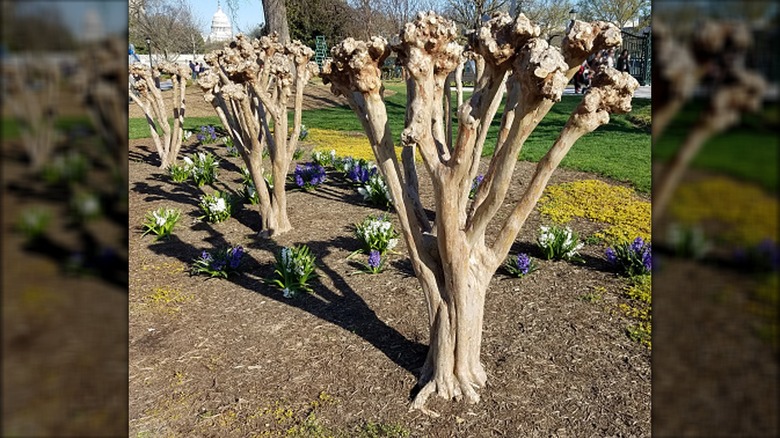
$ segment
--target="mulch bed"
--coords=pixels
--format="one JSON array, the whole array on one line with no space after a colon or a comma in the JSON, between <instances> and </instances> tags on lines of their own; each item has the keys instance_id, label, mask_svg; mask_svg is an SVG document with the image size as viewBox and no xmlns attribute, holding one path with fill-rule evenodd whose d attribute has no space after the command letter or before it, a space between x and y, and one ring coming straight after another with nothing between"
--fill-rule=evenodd
<instances>
[{"instance_id":1,"label":"mulch bed","mask_svg":"<svg viewBox=\"0 0 780 438\"><path fill-rule=\"evenodd\" d=\"M482 358L489 380L478 405L432 398L427 406L441 415L438 419L407 410L419 367L424 361L428 339L427 317L422 293L401 243L383 274L356 274L358 266L346 257L359 247L352 233L353 224L382 211L365 204L355 190L331 175L323 187L311 193L288 190L289 214L295 230L269 240L258 237L259 213L248 203L225 222L214 224L199 221L198 196L211 188L173 183L158 167L151 139L131 140L129 208L130 320L130 436L240 436L331 433L355 437L366 424L393 425L415 437L482 436L650 436L650 351L626 337L627 320L618 309L626 282L608 269L601 245L588 245L581 251L585 264L539 260L539 271L519 280L499 271L490 284L486 304ZM317 258L319 279L312 292L289 300L263 280L273 276L274 252L292 244L307 244ZM241 273L226 280L188 275L189 265L204 249L241 244L247 251ZM178 207L184 212L171 240L155 242L151 236L140 237L144 213L162 206ZM240 159L226 157L222 145L202 146L223 156L217 189L240 187ZM523 228L512 252L523 251L539 258L534 242L541 220L535 211ZM550 184L597 177L591 174L558 169ZM520 188L534 170L532 163L518 162L513 185ZM167 304L149 299L163 287L183 297ZM573 223L575 230L586 236L594 224ZM430 189L423 179L421 186L423 200L430 205ZM596 292L603 297L595 302L579 299L583 294ZM193 144L184 147L185 154L195 151Z\"/></svg>"}]
</instances>

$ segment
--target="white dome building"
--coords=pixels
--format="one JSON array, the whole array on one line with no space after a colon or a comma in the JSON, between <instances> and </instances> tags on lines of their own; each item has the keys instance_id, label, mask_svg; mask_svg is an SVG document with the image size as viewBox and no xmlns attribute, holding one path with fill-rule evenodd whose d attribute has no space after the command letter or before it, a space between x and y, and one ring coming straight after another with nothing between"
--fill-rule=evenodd
<instances>
[{"instance_id":1,"label":"white dome building","mask_svg":"<svg viewBox=\"0 0 780 438\"><path fill-rule=\"evenodd\" d=\"M209 35L205 37L207 43L228 41L233 38L232 26L228 17L222 10L218 1L218 9L213 16L211 24L211 31Z\"/></svg>"}]
</instances>

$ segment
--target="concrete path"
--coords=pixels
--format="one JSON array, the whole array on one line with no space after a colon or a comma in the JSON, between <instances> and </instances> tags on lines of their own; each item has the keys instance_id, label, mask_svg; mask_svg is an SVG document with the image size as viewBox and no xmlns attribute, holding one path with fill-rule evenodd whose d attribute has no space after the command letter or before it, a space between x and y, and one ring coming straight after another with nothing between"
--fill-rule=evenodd
<instances>
[{"instance_id":1,"label":"concrete path","mask_svg":"<svg viewBox=\"0 0 780 438\"><path fill-rule=\"evenodd\" d=\"M636 90L634 94L634 98L638 98L651 99L651 86L647 86L641 86ZM564 91L563 95L575 95L573 86L568 86Z\"/></svg>"}]
</instances>

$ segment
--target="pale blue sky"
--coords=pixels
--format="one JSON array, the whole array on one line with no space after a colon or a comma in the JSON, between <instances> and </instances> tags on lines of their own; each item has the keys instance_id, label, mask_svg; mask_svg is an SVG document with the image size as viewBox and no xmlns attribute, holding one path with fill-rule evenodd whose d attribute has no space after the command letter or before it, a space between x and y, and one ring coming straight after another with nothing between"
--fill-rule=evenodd
<instances>
[{"instance_id":1,"label":"pale blue sky","mask_svg":"<svg viewBox=\"0 0 780 438\"><path fill-rule=\"evenodd\" d=\"M128 9L126 0L86 0L52 1L28 0L23 2L19 2L18 11L24 14L37 14L44 11L58 11L63 21L77 38L84 27L84 17L89 9L94 10L101 18L104 31L110 33L127 34Z\"/></svg>"},{"instance_id":2,"label":"pale blue sky","mask_svg":"<svg viewBox=\"0 0 780 438\"><path fill-rule=\"evenodd\" d=\"M219 3L223 11L231 20L234 34L240 31L247 33L259 24L263 23L263 13L261 0L235 0L231 1L238 7L234 18L232 12L228 4L227 0L221 0ZM210 30L212 16L217 10L218 0L185 0L189 2L192 12L196 20L200 22L201 32L207 34Z\"/></svg>"}]
</instances>

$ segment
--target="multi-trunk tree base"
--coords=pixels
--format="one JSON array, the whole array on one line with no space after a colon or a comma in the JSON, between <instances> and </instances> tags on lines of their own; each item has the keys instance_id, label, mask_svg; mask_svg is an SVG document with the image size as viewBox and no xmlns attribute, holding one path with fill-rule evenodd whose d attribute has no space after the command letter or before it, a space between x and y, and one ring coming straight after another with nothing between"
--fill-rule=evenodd
<instances>
[{"instance_id":1,"label":"multi-trunk tree base","mask_svg":"<svg viewBox=\"0 0 780 438\"><path fill-rule=\"evenodd\" d=\"M575 110L548 153L540 161L521 198L493 238L486 240L488 226L504 203L521 146L554 104L560 100L563 90L580 65L591 53L621 44L620 30L608 23L572 22L560 52L540 37L540 29L521 14L514 20L506 14L497 14L470 37L471 56L480 59L484 67L471 97L457 108L457 132L447 122L452 111L447 81L465 60L464 47L457 43L457 27L450 21L433 13L421 14L401 31L399 42L393 49L407 72L408 101L405 128L401 135L403 163L397 160L384 102L380 68L392 50L384 39L376 37L367 42L348 39L332 48L333 59L325 63L321 75L335 94L345 96L364 127L393 200L412 263L427 302L430 327L430 348L418 382L421 388L410 408L436 415L424 407L431 394L478 403L480 389L486 386L487 374L480 360L485 295L489 281L506 257L517 234L540 197L550 177L577 139L609 121L609 114L630 111L630 102L638 83L629 75L610 68L597 73L592 88ZM497 143L486 175L472 202L468 194L477 172L488 130L506 91L506 101ZM413 156L419 153L433 186L435 218L431 224L419 200L417 170Z\"/></svg>"}]
</instances>

